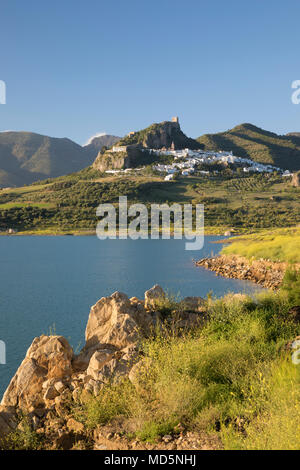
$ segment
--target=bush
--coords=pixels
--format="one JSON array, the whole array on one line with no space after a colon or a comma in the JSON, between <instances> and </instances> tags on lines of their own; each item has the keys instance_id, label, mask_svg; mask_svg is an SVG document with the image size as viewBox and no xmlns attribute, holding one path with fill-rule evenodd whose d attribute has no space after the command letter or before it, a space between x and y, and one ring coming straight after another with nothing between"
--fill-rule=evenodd
<instances>
[{"instance_id":1,"label":"bush","mask_svg":"<svg viewBox=\"0 0 300 470\"><path fill-rule=\"evenodd\" d=\"M181 331L179 336L169 325L172 318L168 315L176 309L176 301L170 296L161 303L161 310L167 315L166 324L140 346L145 367L141 368L134 386L127 380L120 384L103 388L98 397L90 399L76 408L76 416L90 428L118 419L118 427L123 422L123 429L142 440L152 441L165 434L176 434L179 428L219 433L226 448L259 448L263 449L281 447L296 448L298 444L292 434L299 416L299 373L282 347L300 332L300 327L290 320L288 312L291 305L287 295L282 292L266 292L253 299L243 296L228 295L224 299L207 301L208 320L195 330L188 332ZM283 430L276 430L280 424Z\"/></svg>"},{"instance_id":2,"label":"bush","mask_svg":"<svg viewBox=\"0 0 300 470\"><path fill-rule=\"evenodd\" d=\"M286 271L283 281L282 288L283 291L287 292L288 297L290 302L295 306L300 306L300 270L291 269Z\"/></svg>"}]
</instances>

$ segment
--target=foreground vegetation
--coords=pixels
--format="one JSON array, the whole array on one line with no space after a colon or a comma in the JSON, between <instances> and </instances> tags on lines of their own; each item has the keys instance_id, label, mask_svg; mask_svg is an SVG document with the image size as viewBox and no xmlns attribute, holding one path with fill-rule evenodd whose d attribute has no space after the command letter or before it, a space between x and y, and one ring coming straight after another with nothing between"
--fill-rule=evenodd
<instances>
[{"instance_id":1,"label":"foreground vegetation","mask_svg":"<svg viewBox=\"0 0 300 470\"><path fill-rule=\"evenodd\" d=\"M300 449L300 368L292 363L291 352L284 352L284 344L300 333L300 326L294 324L287 312L291 306L285 293L275 294L266 293L259 296L256 300L235 298L230 296L210 303L209 311L210 319L203 327L189 334L175 335L167 331L143 343L145 368L139 381L140 386L135 388L128 382L104 390L99 396L75 407L75 415L90 429L116 418L123 418L123 430L130 421L133 435L141 440L152 441L163 435L176 433L179 427L211 433L219 437L225 449Z\"/></svg>"},{"instance_id":2,"label":"foreground vegetation","mask_svg":"<svg viewBox=\"0 0 300 470\"><path fill-rule=\"evenodd\" d=\"M293 226L300 222L299 199L299 188L293 188L286 179L276 175L256 175L246 176L238 172L233 172L230 168L209 177L199 174L189 177L179 178L174 181L164 182L162 176L154 173L151 167L147 167L144 171L121 176L102 174L90 168L73 174L53 179L48 179L32 185L0 191L0 232L10 228L29 233L61 233L94 230L97 224L96 209L99 204L109 202L116 205L120 195L128 197L128 204L142 202L148 206L152 203L180 203L205 204L205 224L207 233L222 233L226 230L233 229L238 233L264 228Z\"/></svg>"},{"instance_id":3,"label":"foreground vegetation","mask_svg":"<svg viewBox=\"0 0 300 470\"><path fill-rule=\"evenodd\" d=\"M159 308L169 322L140 345L143 362L133 384L127 378L118 384L104 387L97 397L86 394L69 403L69 409L75 419L84 425L86 440L85 445L87 449L91 444L93 431L109 424L115 426L119 433L131 440L154 443L159 441L162 436L169 435L173 436L190 431L211 436L223 449L300 449L300 366L292 362L292 351L285 346L300 333L300 325L289 310L294 304L289 291L285 289L277 293L267 292L259 295L254 299L241 295L228 295L219 300L208 297L205 306L205 321L193 331L185 332L176 330L176 313L179 306L172 297L162 301ZM46 448L48 443L30 429L26 424L11 436L7 445L11 448Z\"/></svg>"},{"instance_id":4,"label":"foreground vegetation","mask_svg":"<svg viewBox=\"0 0 300 470\"><path fill-rule=\"evenodd\" d=\"M276 262L285 262L293 264L300 263L300 227L293 227L293 228L262 231L258 233L246 235L231 239L231 243L222 250L222 253L228 255L239 255L251 259L267 259Z\"/></svg>"}]
</instances>

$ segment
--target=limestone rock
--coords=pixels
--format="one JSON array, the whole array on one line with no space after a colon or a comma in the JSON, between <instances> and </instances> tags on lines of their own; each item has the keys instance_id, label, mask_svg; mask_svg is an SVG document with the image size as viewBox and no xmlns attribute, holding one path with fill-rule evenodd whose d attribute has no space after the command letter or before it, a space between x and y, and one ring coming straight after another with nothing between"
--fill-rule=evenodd
<instances>
[{"instance_id":1,"label":"limestone rock","mask_svg":"<svg viewBox=\"0 0 300 470\"><path fill-rule=\"evenodd\" d=\"M101 350L97 350L93 355L90 360L87 370L87 375L92 377L93 379L97 380L99 371L102 369L105 364L111 360L113 356L115 351L110 349L105 349Z\"/></svg>"},{"instance_id":2,"label":"limestone rock","mask_svg":"<svg viewBox=\"0 0 300 470\"><path fill-rule=\"evenodd\" d=\"M85 350L89 349L93 346L98 346L97 349L101 349L105 347L114 347L118 349L122 349L136 342L139 337L139 330L146 330L152 322L152 318L145 310L141 304L132 304L126 295L120 292L116 292L109 297L103 297L92 307L86 329L86 343Z\"/></svg>"},{"instance_id":3,"label":"limestone rock","mask_svg":"<svg viewBox=\"0 0 300 470\"><path fill-rule=\"evenodd\" d=\"M56 398L59 394L53 384L46 389L46 390L43 396L44 401L48 400L52 400Z\"/></svg>"},{"instance_id":4,"label":"limestone rock","mask_svg":"<svg viewBox=\"0 0 300 470\"><path fill-rule=\"evenodd\" d=\"M69 431L72 431L76 433L80 433L84 431L84 425L81 423L72 418L70 418L67 422L67 429L68 427Z\"/></svg>"},{"instance_id":5,"label":"limestone rock","mask_svg":"<svg viewBox=\"0 0 300 470\"><path fill-rule=\"evenodd\" d=\"M14 407L0 406L0 442L3 437L11 432L16 429L17 425L17 421L16 416L15 409Z\"/></svg>"},{"instance_id":6,"label":"limestone rock","mask_svg":"<svg viewBox=\"0 0 300 470\"><path fill-rule=\"evenodd\" d=\"M292 181L291 182L292 186L297 187L299 187L300 185L300 171L293 173Z\"/></svg>"},{"instance_id":7,"label":"limestone rock","mask_svg":"<svg viewBox=\"0 0 300 470\"><path fill-rule=\"evenodd\" d=\"M165 294L163 290L159 285L155 285L150 289L145 292L145 308L152 309L150 308L155 308L159 300L165 298Z\"/></svg>"},{"instance_id":8,"label":"limestone rock","mask_svg":"<svg viewBox=\"0 0 300 470\"><path fill-rule=\"evenodd\" d=\"M66 339L61 336L43 336L35 338L19 368L10 383L3 397L1 404L7 406L15 406L24 409L31 410L37 408L41 408L45 405L44 398L45 393L49 394L51 390L43 389L43 383L48 380L54 378L60 378L71 375L71 362L73 354L72 349Z\"/></svg>"}]
</instances>

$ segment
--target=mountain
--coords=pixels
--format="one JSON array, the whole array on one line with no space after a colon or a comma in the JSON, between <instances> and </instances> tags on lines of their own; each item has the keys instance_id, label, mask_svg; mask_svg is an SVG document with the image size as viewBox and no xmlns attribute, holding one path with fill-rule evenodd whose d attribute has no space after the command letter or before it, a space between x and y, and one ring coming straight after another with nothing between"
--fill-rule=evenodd
<instances>
[{"instance_id":1,"label":"mountain","mask_svg":"<svg viewBox=\"0 0 300 470\"><path fill-rule=\"evenodd\" d=\"M249 158L257 162L268 163L292 171L300 169L300 133L293 133L285 135L280 135L267 131L248 123L237 126L230 130L214 134L206 134L201 136L196 140L203 146L205 150L222 150L233 151L234 155Z\"/></svg>"},{"instance_id":2,"label":"mountain","mask_svg":"<svg viewBox=\"0 0 300 470\"><path fill-rule=\"evenodd\" d=\"M2 132L0 135L0 187L19 186L50 177L60 176L78 171L90 165L103 145L110 145L112 141L119 138L112 136L103 136L93 139L89 145L83 147L67 138L55 138L28 132Z\"/></svg>"},{"instance_id":3,"label":"mountain","mask_svg":"<svg viewBox=\"0 0 300 470\"><path fill-rule=\"evenodd\" d=\"M107 134L101 134L103 135L96 136L90 139L89 141L84 147L87 153L93 155L93 159L103 147L107 147L108 148L120 141L121 137L116 136Z\"/></svg>"},{"instance_id":4,"label":"mountain","mask_svg":"<svg viewBox=\"0 0 300 470\"><path fill-rule=\"evenodd\" d=\"M159 123L155 123L144 129L136 132L133 132L119 141L118 146L135 145L145 148L157 149L166 148L182 149L186 148L195 149L199 149L199 143L195 140L186 136L181 130L179 122L177 117L173 117L171 121L166 121Z\"/></svg>"},{"instance_id":5,"label":"mountain","mask_svg":"<svg viewBox=\"0 0 300 470\"><path fill-rule=\"evenodd\" d=\"M128 168L151 164L158 157L146 150L153 149L182 149L187 148L194 149L198 149L202 146L195 140L186 136L181 130L178 118L172 118L172 121L166 121L159 123L155 123L144 129L136 132L132 132L118 142L115 149L109 149L104 152L99 152L98 156L93 164L93 168L102 171L112 169L117 169Z\"/></svg>"}]
</instances>

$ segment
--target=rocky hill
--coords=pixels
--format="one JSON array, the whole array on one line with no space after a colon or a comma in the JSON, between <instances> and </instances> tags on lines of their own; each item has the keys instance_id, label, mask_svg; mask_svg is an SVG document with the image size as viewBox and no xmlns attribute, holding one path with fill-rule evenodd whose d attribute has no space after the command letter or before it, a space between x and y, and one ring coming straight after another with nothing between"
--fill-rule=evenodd
<instances>
[{"instance_id":1,"label":"rocky hill","mask_svg":"<svg viewBox=\"0 0 300 470\"><path fill-rule=\"evenodd\" d=\"M142 147L156 149L167 148L181 149L186 148L195 149L199 149L199 143L195 140L186 136L181 130L178 118L173 118L172 121L166 121L159 123L155 123L144 129L130 134L119 141L118 146L135 145L139 145Z\"/></svg>"},{"instance_id":2,"label":"rocky hill","mask_svg":"<svg viewBox=\"0 0 300 470\"><path fill-rule=\"evenodd\" d=\"M230 130L224 132L213 134L207 134L200 136L197 140L205 150L218 150L233 151L234 155L251 159L258 162L271 164L291 171L300 170L300 138L297 132L285 135L279 135L259 128L251 124L246 123L237 126Z\"/></svg>"},{"instance_id":3,"label":"rocky hill","mask_svg":"<svg viewBox=\"0 0 300 470\"><path fill-rule=\"evenodd\" d=\"M93 165L94 168L103 171L110 169L118 169L135 167L147 164L153 163L154 159L148 149L172 149L176 150L185 148L198 149L202 147L197 141L186 136L181 130L178 118L173 118L173 121L166 121L159 123L155 123L144 129L136 132L132 132L128 135L120 140L117 145L115 150L110 149L106 152L99 152L99 153Z\"/></svg>"}]
</instances>

